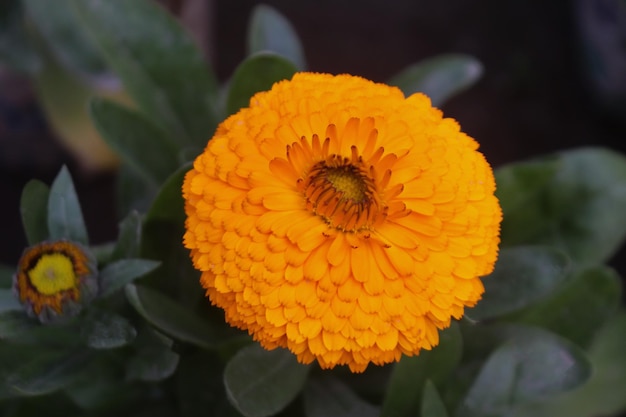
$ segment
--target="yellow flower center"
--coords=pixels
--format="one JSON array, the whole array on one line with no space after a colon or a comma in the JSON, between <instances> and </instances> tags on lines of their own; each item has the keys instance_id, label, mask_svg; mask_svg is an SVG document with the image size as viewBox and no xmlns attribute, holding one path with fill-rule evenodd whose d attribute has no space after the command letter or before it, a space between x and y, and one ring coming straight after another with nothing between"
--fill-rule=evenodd
<instances>
[{"instance_id":1,"label":"yellow flower center","mask_svg":"<svg viewBox=\"0 0 626 417\"><path fill-rule=\"evenodd\" d=\"M353 160L336 155L331 155L325 159L315 164L309 172L303 184L303 191L307 201L307 207L330 225L344 231L356 231L366 228L372 219L378 212L378 204L375 195L375 185L373 181L359 165L358 160Z\"/></svg>"},{"instance_id":2,"label":"yellow flower center","mask_svg":"<svg viewBox=\"0 0 626 417\"><path fill-rule=\"evenodd\" d=\"M40 294L52 295L62 291L74 288L76 285L76 277L71 259L61 253L43 254L38 261L34 268L28 271L28 275L32 284Z\"/></svg>"},{"instance_id":3,"label":"yellow flower center","mask_svg":"<svg viewBox=\"0 0 626 417\"><path fill-rule=\"evenodd\" d=\"M334 168L326 168L326 178L338 194L343 195L342 198L351 200L354 202L361 202L365 200L367 187L357 168L351 165L345 165Z\"/></svg>"}]
</instances>

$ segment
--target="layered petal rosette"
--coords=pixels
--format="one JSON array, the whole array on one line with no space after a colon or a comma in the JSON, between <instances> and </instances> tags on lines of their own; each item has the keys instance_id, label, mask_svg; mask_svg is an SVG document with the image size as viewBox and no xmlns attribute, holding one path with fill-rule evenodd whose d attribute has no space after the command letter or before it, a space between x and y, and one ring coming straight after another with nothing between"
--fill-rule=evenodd
<instances>
[{"instance_id":1,"label":"layered petal rosette","mask_svg":"<svg viewBox=\"0 0 626 417\"><path fill-rule=\"evenodd\" d=\"M490 273L497 258L501 210L495 195L494 174L472 138L461 132L458 124L433 106L423 93L405 97L399 89L348 75L298 73L290 80L276 83L271 90L253 95L249 106L224 120L184 180L183 192L187 217L184 240L196 268L202 271L201 283L212 303L224 310L228 323L246 330L267 349L286 347L304 364L317 360L323 369L345 364L358 373L370 363L384 364L438 345L438 331L463 315L464 307L475 305L484 290L480 277Z\"/></svg>"}]
</instances>

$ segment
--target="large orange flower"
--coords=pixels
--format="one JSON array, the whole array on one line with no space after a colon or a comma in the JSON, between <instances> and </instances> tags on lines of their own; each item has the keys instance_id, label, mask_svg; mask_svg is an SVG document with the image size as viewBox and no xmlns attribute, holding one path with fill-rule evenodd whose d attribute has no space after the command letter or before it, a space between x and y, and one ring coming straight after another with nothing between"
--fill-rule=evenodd
<instances>
[{"instance_id":1,"label":"large orange flower","mask_svg":"<svg viewBox=\"0 0 626 417\"><path fill-rule=\"evenodd\" d=\"M422 93L405 98L399 89L353 76L299 73L292 80L276 83L270 91L255 94L248 106L223 122L186 177L183 187L187 217L184 244L190 250L195 267L202 271L201 281L212 303L224 309L228 323L246 330L266 348L287 347L305 364L317 360L323 369L346 363L355 372L363 371L369 363L381 364L397 361L402 354L413 355L438 344L438 330L449 326L451 318L461 318L465 306L474 306L484 290L480 277L491 272L497 256L501 210L494 195L495 185L491 168L479 152L477 143L459 130L457 122L442 115Z\"/></svg>"}]
</instances>

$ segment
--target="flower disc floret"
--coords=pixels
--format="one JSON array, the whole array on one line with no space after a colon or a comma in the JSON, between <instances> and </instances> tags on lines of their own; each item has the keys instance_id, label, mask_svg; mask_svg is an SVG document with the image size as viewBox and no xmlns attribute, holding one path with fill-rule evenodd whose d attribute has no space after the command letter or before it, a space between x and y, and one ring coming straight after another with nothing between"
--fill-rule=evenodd
<instances>
[{"instance_id":1,"label":"flower disc floret","mask_svg":"<svg viewBox=\"0 0 626 417\"><path fill-rule=\"evenodd\" d=\"M405 98L399 89L348 75L298 73L290 80L276 83L271 90L253 95L249 105L224 121L186 176L183 187L187 218L184 244L190 251L194 266L202 272L201 283L212 303L224 309L227 322L246 330L267 349L286 347L304 364L317 360L323 369L345 364L358 373L371 364L384 364L438 345L438 331L463 315L464 307L476 305L484 290L480 277L491 273L497 256L501 210L496 199L493 173L474 140L460 131L458 124L431 106L430 100L421 93Z\"/></svg>"}]
</instances>

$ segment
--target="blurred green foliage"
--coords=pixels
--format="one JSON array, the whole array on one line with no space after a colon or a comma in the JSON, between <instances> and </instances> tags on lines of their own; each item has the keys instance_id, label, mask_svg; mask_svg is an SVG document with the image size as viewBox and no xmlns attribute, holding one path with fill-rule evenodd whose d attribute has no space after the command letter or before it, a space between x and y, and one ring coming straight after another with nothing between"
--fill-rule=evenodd
<instances>
[{"instance_id":1,"label":"blurred green foliage","mask_svg":"<svg viewBox=\"0 0 626 417\"><path fill-rule=\"evenodd\" d=\"M3 2L0 23L0 57L4 63L35 77L48 53L69 73L92 77L108 74L120 80L133 103L132 108L95 96L88 107L94 126L120 158L120 223L117 241L91 248L98 260L100 290L97 298L76 318L48 327L27 316L10 289L13 266L0 266L0 416L58 415L195 416L389 416L393 417L588 416L616 414L626 409L626 376L625 315L621 300L621 278L605 264L626 238L626 158L607 149L577 149L505 166L497 170L498 195L503 206L502 251L494 273L485 278L485 299L442 334L438 347L385 367L370 367L364 374L350 375L343 369L328 371L298 364L292 354L280 349L269 352L252 343L247 335L225 325L222 313L208 305L182 242L184 214L180 188L189 164L221 119L246 105L252 95L306 67L305 55L294 29L279 12L265 5L256 8L250 20L248 55L224 86L218 86L209 67L182 26L164 10L148 0L58 0L54 1L14 0ZM64 167L50 187L35 179L25 186L20 204L24 227L30 245L47 239L66 239L88 245L80 204L68 171ZM472 57L458 55L429 58L406 69L388 81L408 93L427 92L438 106L479 79L483 67Z\"/></svg>"}]
</instances>

